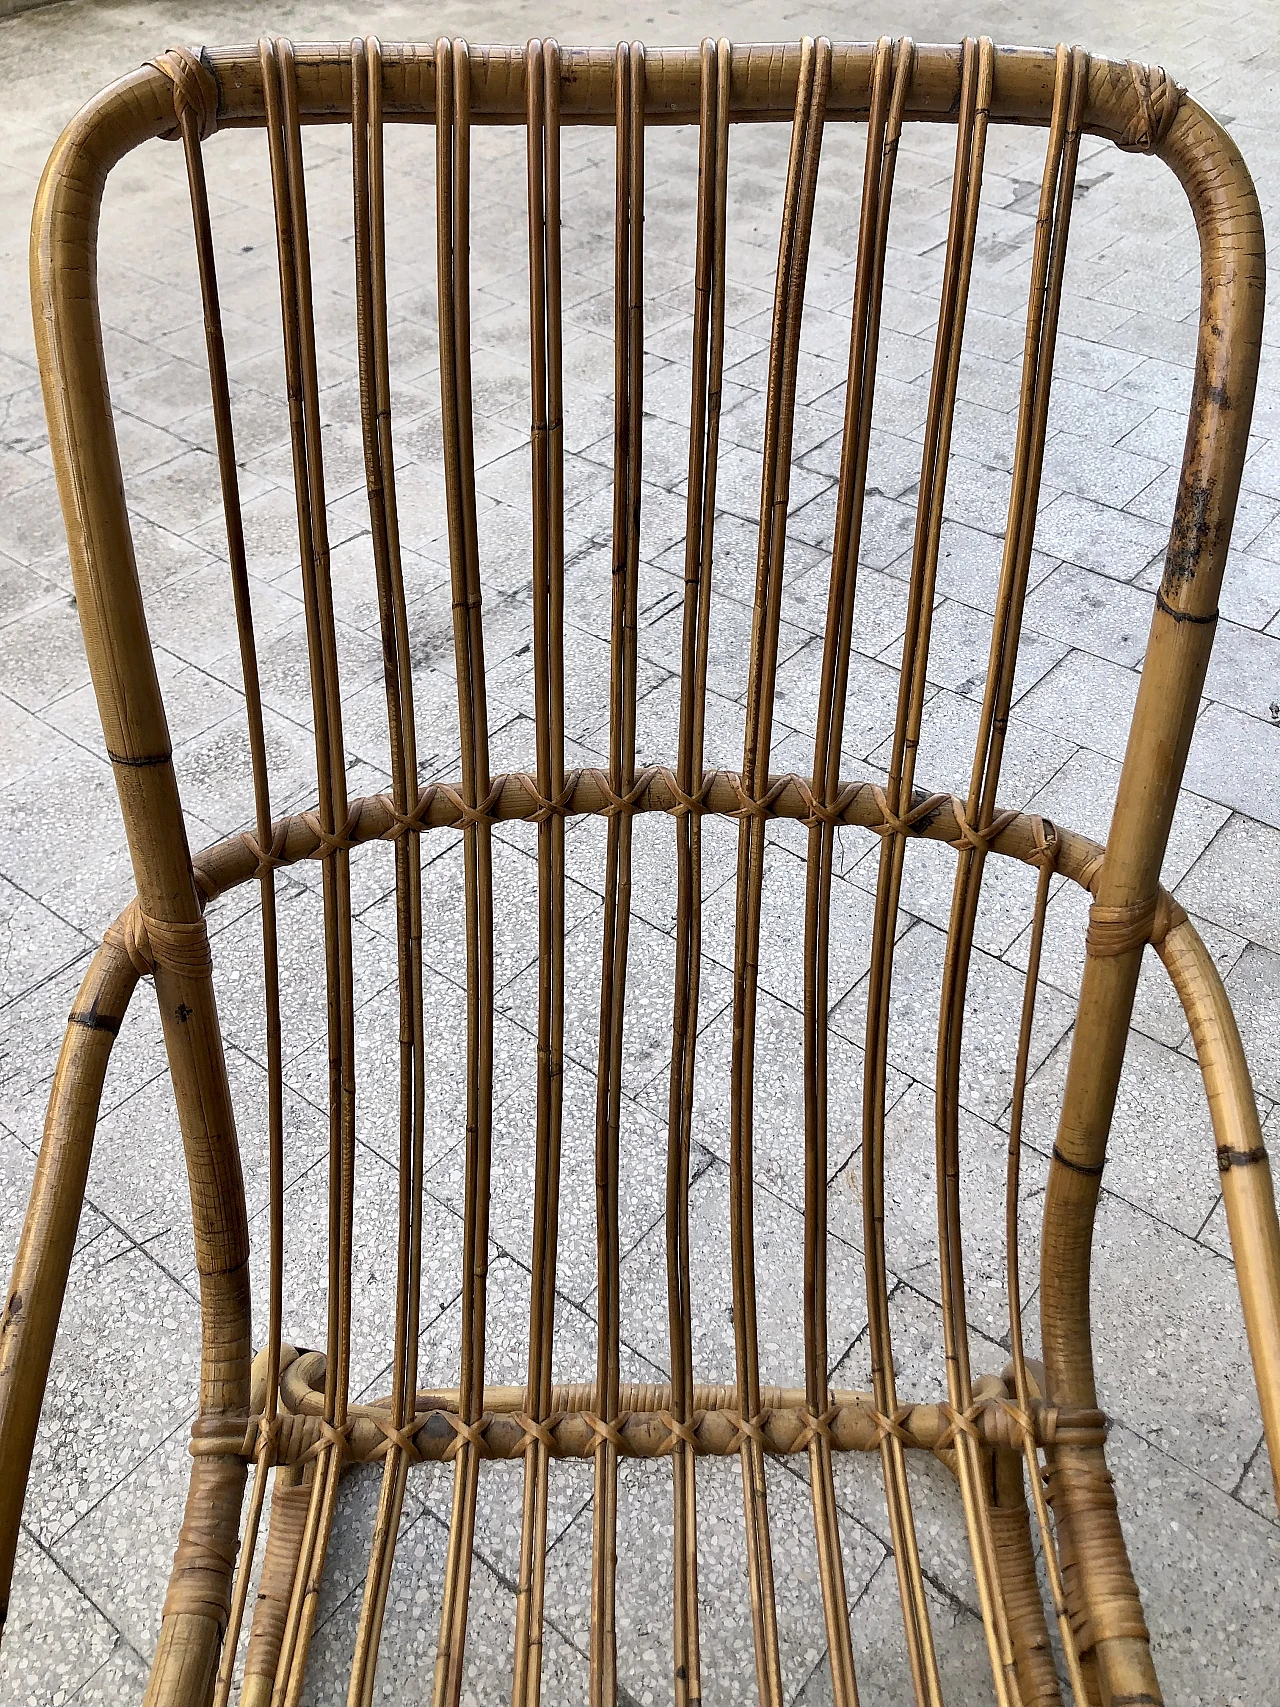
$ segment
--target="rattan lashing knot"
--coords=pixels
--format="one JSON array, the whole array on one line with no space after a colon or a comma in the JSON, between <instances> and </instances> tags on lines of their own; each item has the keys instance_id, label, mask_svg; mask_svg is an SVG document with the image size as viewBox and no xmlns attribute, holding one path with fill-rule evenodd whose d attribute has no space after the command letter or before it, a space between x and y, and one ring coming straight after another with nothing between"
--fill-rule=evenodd
<instances>
[{"instance_id":1,"label":"rattan lashing knot","mask_svg":"<svg viewBox=\"0 0 1280 1707\"><path fill-rule=\"evenodd\" d=\"M869 785L861 780L845 784L831 801L820 797L811 786L800 777L796 777L793 784L799 791L806 810L800 820L806 828L837 827L844 822L846 814L862 793Z\"/></svg>"},{"instance_id":2,"label":"rattan lashing knot","mask_svg":"<svg viewBox=\"0 0 1280 1707\"><path fill-rule=\"evenodd\" d=\"M536 806L530 821L540 825L554 818L567 816L581 776L581 770L574 770L566 773L562 788L553 796L544 796L539 792L535 794ZM502 778L504 786L507 778Z\"/></svg>"},{"instance_id":3,"label":"rattan lashing knot","mask_svg":"<svg viewBox=\"0 0 1280 1707\"><path fill-rule=\"evenodd\" d=\"M1095 902L1090 909L1086 946L1087 953L1094 958L1119 956L1140 948L1149 942L1154 946L1159 945L1171 929L1187 920L1186 912L1163 888L1147 901L1117 906L1105 906Z\"/></svg>"},{"instance_id":4,"label":"rattan lashing knot","mask_svg":"<svg viewBox=\"0 0 1280 1707\"><path fill-rule=\"evenodd\" d=\"M982 1444L982 1434L978 1425L985 1408L983 1402L975 1402L963 1410L946 1403L938 1408L946 1419L946 1425L939 1437L933 1451L939 1454L955 1446L957 1435L967 1435L977 1444Z\"/></svg>"},{"instance_id":5,"label":"rattan lashing knot","mask_svg":"<svg viewBox=\"0 0 1280 1707\"><path fill-rule=\"evenodd\" d=\"M618 1430L618 1420L610 1421L602 1418L590 1411L581 1412L583 1420L591 1430L595 1445L606 1444L612 1445L620 1456L626 1454L626 1444Z\"/></svg>"},{"instance_id":6,"label":"rattan lashing knot","mask_svg":"<svg viewBox=\"0 0 1280 1707\"><path fill-rule=\"evenodd\" d=\"M955 797L947 794L933 794L914 798L904 814L891 807L884 789L872 784L872 795L880 815L880 821L870 826L873 832L882 836L898 835L912 837L918 834L918 824L931 820L946 806L950 806L958 824L965 820L965 805Z\"/></svg>"},{"instance_id":7,"label":"rattan lashing knot","mask_svg":"<svg viewBox=\"0 0 1280 1707\"><path fill-rule=\"evenodd\" d=\"M384 1459L394 1448L403 1452L409 1465L423 1461L417 1445L413 1417L406 1425L397 1427L391 1419L370 1411L368 1415L384 1437L384 1443L377 1456Z\"/></svg>"},{"instance_id":8,"label":"rattan lashing knot","mask_svg":"<svg viewBox=\"0 0 1280 1707\"><path fill-rule=\"evenodd\" d=\"M515 1419L523 1430L518 1450L518 1455L524 1455L531 1446L541 1446L552 1456L556 1451L556 1442L552 1431L548 1424L525 1413L519 1413Z\"/></svg>"},{"instance_id":9,"label":"rattan lashing knot","mask_svg":"<svg viewBox=\"0 0 1280 1707\"><path fill-rule=\"evenodd\" d=\"M303 1453L299 1462L305 1463L317 1457L329 1447L335 1448L341 1462L350 1458L350 1436L353 1420L349 1418L339 1425L322 1418L317 1420L318 1436Z\"/></svg>"},{"instance_id":10,"label":"rattan lashing knot","mask_svg":"<svg viewBox=\"0 0 1280 1707\"><path fill-rule=\"evenodd\" d=\"M946 844L957 850L970 849L974 851L985 853L999 836L1019 815L1016 811L1009 809L996 813L987 825L973 825L969 819L966 806L956 797L952 797L952 805L957 827L956 835Z\"/></svg>"},{"instance_id":11,"label":"rattan lashing knot","mask_svg":"<svg viewBox=\"0 0 1280 1707\"><path fill-rule=\"evenodd\" d=\"M1009 1423L1010 1443L1023 1447L1028 1442L1035 1447L1037 1441L1036 1419L1014 1399L997 1400L997 1410Z\"/></svg>"},{"instance_id":12,"label":"rattan lashing knot","mask_svg":"<svg viewBox=\"0 0 1280 1707\"><path fill-rule=\"evenodd\" d=\"M664 778L673 797L673 803L665 809L668 815L677 818L689 815L701 815L706 810L706 802L716 777L715 771L704 774L700 786L691 792L684 791L674 774Z\"/></svg>"},{"instance_id":13,"label":"rattan lashing knot","mask_svg":"<svg viewBox=\"0 0 1280 1707\"><path fill-rule=\"evenodd\" d=\"M873 1415L877 1445L882 1445L887 1438L897 1439L903 1446L910 1446L914 1443L905 1426L911 1417L914 1406L899 1406L891 1415L876 1410Z\"/></svg>"},{"instance_id":14,"label":"rattan lashing knot","mask_svg":"<svg viewBox=\"0 0 1280 1707\"><path fill-rule=\"evenodd\" d=\"M196 123L200 140L205 140L214 134L217 128L219 92L216 80L204 63L200 53L183 46L173 46L161 55L143 63L161 71L172 82L175 113L178 122L173 131L163 133L167 139L181 138L184 117L189 113Z\"/></svg>"},{"instance_id":15,"label":"rattan lashing knot","mask_svg":"<svg viewBox=\"0 0 1280 1707\"><path fill-rule=\"evenodd\" d=\"M288 836L289 824L287 818L274 824L270 845L264 849L253 832L241 832L241 841L253 857L255 864L253 877L260 880L279 867L288 863L285 854Z\"/></svg>"},{"instance_id":16,"label":"rattan lashing knot","mask_svg":"<svg viewBox=\"0 0 1280 1707\"><path fill-rule=\"evenodd\" d=\"M473 1422L469 1422L456 1412L443 1411L436 1414L442 1415L455 1433L444 1454L445 1459L455 1459L467 1443L483 1455L485 1433L492 1419L490 1413L484 1412Z\"/></svg>"},{"instance_id":17,"label":"rattan lashing knot","mask_svg":"<svg viewBox=\"0 0 1280 1707\"><path fill-rule=\"evenodd\" d=\"M318 812L313 810L303 814L303 819L317 838L317 845L310 857L321 860L335 853L352 851L359 843L357 832L363 803L357 801L350 804L343 824L330 831L326 829Z\"/></svg>"},{"instance_id":18,"label":"rattan lashing knot","mask_svg":"<svg viewBox=\"0 0 1280 1707\"><path fill-rule=\"evenodd\" d=\"M750 1442L755 1443L763 1452L767 1446L765 1431L768 1413L762 1413L753 1419L748 1419L740 1414L730 1413L734 1426L735 1432L726 1450L728 1455L738 1451Z\"/></svg>"},{"instance_id":19,"label":"rattan lashing knot","mask_svg":"<svg viewBox=\"0 0 1280 1707\"><path fill-rule=\"evenodd\" d=\"M763 794L752 793L744 785L740 776L735 773L723 773L731 784L739 804L729 815L740 820L750 818L767 818L773 815L773 807L787 787L791 785L793 779L785 776L774 778Z\"/></svg>"},{"instance_id":20,"label":"rattan lashing knot","mask_svg":"<svg viewBox=\"0 0 1280 1707\"><path fill-rule=\"evenodd\" d=\"M623 789L616 787L609 772L599 771L596 775L606 796L606 803L602 809L602 815L609 817L632 811L647 792L654 778L659 772L659 767L650 766L640 770L629 788Z\"/></svg>"},{"instance_id":21,"label":"rattan lashing knot","mask_svg":"<svg viewBox=\"0 0 1280 1707\"><path fill-rule=\"evenodd\" d=\"M1061 841L1056 827L1052 821L1039 815L1032 815L1032 825L1035 851L1030 857L1030 863L1038 868L1047 866L1051 871L1056 868L1061 849Z\"/></svg>"},{"instance_id":22,"label":"rattan lashing knot","mask_svg":"<svg viewBox=\"0 0 1280 1707\"><path fill-rule=\"evenodd\" d=\"M839 1407L830 1404L822 1413L808 1412L804 1414L801 1427L793 1444L793 1451L805 1451L814 1441L823 1442L830 1448L831 1444L831 1425L840 1416Z\"/></svg>"},{"instance_id":23,"label":"rattan lashing knot","mask_svg":"<svg viewBox=\"0 0 1280 1707\"><path fill-rule=\"evenodd\" d=\"M673 1454L680 1443L684 1443L696 1451L699 1445L698 1429L705 1415L705 1411L695 1411L689 1421L685 1422L674 1416L670 1411L663 1410L657 1413L659 1422L668 1430L668 1437L659 1450L659 1456Z\"/></svg>"},{"instance_id":24,"label":"rattan lashing knot","mask_svg":"<svg viewBox=\"0 0 1280 1707\"><path fill-rule=\"evenodd\" d=\"M457 789L447 784L437 784L438 789L454 806L458 814L456 827L463 830L484 823L492 823L495 809L508 780L505 774L493 778L484 797L473 804L469 803Z\"/></svg>"},{"instance_id":25,"label":"rattan lashing knot","mask_svg":"<svg viewBox=\"0 0 1280 1707\"><path fill-rule=\"evenodd\" d=\"M249 1457L251 1452L254 1459L268 1465L275 1463L280 1434L280 1417L278 1412L270 1417L264 1415L259 1418L251 1448L246 1436L246 1445L245 1456Z\"/></svg>"},{"instance_id":26,"label":"rattan lashing knot","mask_svg":"<svg viewBox=\"0 0 1280 1707\"><path fill-rule=\"evenodd\" d=\"M140 976L153 976L158 968L177 976L196 978L210 976L212 961L204 919L188 922L162 921L144 913L136 898L123 911L104 933L104 941L123 950Z\"/></svg>"},{"instance_id":27,"label":"rattan lashing knot","mask_svg":"<svg viewBox=\"0 0 1280 1707\"><path fill-rule=\"evenodd\" d=\"M1168 135L1181 104L1183 89L1159 66L1148 67L1131 60L1128 64L1131 85L1137 100L1137 110L1116 144L1121 150L1133 152L1149 152L1160 146Z\"/></svg>"}]
</instances>

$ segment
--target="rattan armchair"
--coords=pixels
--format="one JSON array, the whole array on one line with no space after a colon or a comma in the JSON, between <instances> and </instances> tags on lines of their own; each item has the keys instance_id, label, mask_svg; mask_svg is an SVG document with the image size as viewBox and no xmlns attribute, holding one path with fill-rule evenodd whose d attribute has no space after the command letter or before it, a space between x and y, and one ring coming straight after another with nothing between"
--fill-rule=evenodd
<instances>
[{"instance_id":1,"label":"rattan armchair","mask_svg":"<svg viewBox=\"0 0 1280 1707\"><path fill-rule=\"evenodd\" d=\"M1117 1517L1089 1320L1091 1237L1142 952L1150 944L1166 969L1191 1026L1213 1118L1220 1175L1267 1440L1280 1465L1280 1241L1268 1164L1235 1023L1213 961L1179 905L1158 884L1213 634L1251 414L1265 275L1260 210L1231 138L1163 73L1076 50L833 45L823 39L785 47L298 46L171 52L107 89L70 124L50 160L35 209L31 268L43 385L88 657L136 873L137 897L106 934L71 1013L5 1317L0 1351L0 1579L7 1585L108 1059L140 978L153 978L184 1141L203 1315L199 1412L188 1498L146 1699L155 1707L299 1702L345 1467L382 1462L354 1650L345 1654L352 1707L371 1700L402 1507L420 1461L452 1461L433 1701L451 1707L463 1694L478 1491L490 1460L523 1461L513 1700L530 1707L543 1688L548 1509L557 1459L591 1465L594 1521L589 1572L589 1693L594 1704L618 1701L618 1483L626 1457L670 1459L673 1674L653 1681L682 1707L702 1700L698 1520L699 1459L736 1456L741 1469L747 1576L759 1700L783 1701L768 1459L806 1463L831 1689L837 1707L856 1703L859 1620L850 1619L834 1465L842 1453L873 1455L881 1469L915 1700L947 1699L913 1519L914 1467L929 1453L953 1471L998 1707L1162 1702L1137 1588ZM1076 169L1082 135L1158 155L1183 182L1200 233L1203 294L1193 405L1163 580L1106 848L1045 818L998 803L1030 564ZM195 858L190 853L124 500L95 297L99 202L110 168L134 147L162 135L185 149L241 658L256 816ZM965 795L916 787L940 531L989 126L1047 130L1007 522L988 664ZM273 189L318 792L308 810L274 817L203 144L220 128L266 127ZM920 122L956 127L949 209L892 738L876 774L850 774L842 758L898 138ZM530 715L536 763L500 771L493 762L486 673L486 565L477 543L468 231L473 126L524 126L528 183L528 316L532 411ZM567 731L561 135L571 126L614 126L613 444L608 762L577 763ZM395 410L387 303L385 126L434 125L441 475L445 495L459 758L454 773L423 777L402 550L415 543L397 508ZM385 671L390 787L349 797L335 636L302 134L311 125L351 126L360 431ZM842 447L811 755L796 771L772 767L802 315L824 129L866 126ZM768 349L757 560L737 589L752 607L740 769L706 763L709 634L721 593L714 573L726 304L726 205L736 126L790 126L790 153ZM696 224L677 702L665 764L637 759L637 620L646 514L643 504L646 138L654 126L697 127ZM952 904L937 1020L935 1171L944 1383L933 1403L900 1399L886 1207L886 1082L903 872L922 838L955 850ZM981 885L991 855L1037 872L1007 1131L1008 1369L971 1367L961 1184L966 1164L960 1089L967 984ZM805 902L787 923L803 950L803 1342L790 1386L761 1382L759 1311L773 1272L756 1272L757 976L768 883L766 841L787 820L807 836ZM664 1198L666 1381L631 1381L622 1331L623 1093L634 853L644 814L667 814L661 854L675 877ZM389 1395L360 1399L352 1380L354 1206L360 1193L351 872L374 843L395 853L399 1205L383 1236L395 1250ZM507 899L494 881L494 839L513 825L537 840L535 1113L522 1137L530 1196L526 1379L497 1387L486 1372L495 1087L509 1070L495 1029L495 934ZM319 867L328 990L327 1339L321 1350L295 1348L281 1280L295 1231L287 1217L277 873L314 860ZM879 838L864 1031L861 1244L865 1263L869 1391L833 1387L828 1193L832 864L843 837ZM566 1003L566 843L586 814L605 818L594 1127L595 1364L555 1381ZM423 1193L426 1071L446 1041L423 982L423 853L435 836L461 833L462 945L453 976L466 989L460 1305L455 1379L420 1359L424 1249L439 1237L439 1206ZM703 956L705 839L718 819L737 820L727 1158L734 1369L701 1369L697 1357L689 1186L703 1108L694 1085ZM1041 1363L1025 1351L1018 1219L1026 1090L1043 930L1054 886L1069 880L1092 898L1072 1050L1039 1239ZM241 1135L269 1164L265 1321L251 1317L250 1230L204 911L251 883L261 892L266 1130Z\"/></svg>"}]
</instances>

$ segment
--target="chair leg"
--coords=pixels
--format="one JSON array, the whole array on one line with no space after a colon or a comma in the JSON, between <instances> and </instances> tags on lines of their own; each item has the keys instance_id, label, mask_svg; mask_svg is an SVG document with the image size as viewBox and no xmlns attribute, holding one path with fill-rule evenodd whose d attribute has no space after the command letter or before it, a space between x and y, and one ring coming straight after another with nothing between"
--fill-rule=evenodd
<instances>
[{"instance_id":1,"label":"chair leg","mask_svg":"<svg viewBox=\"0 0 1280 1707\"><path fill-rule=\"evenodd\" d=\"M212 1696L222 1638L230 1606L231 1589L239 1541L240 1518L247 1464L240 1456L208 1456L194 1459L186 1507L165 1603L162 1626L144 1699L144 1707L206 1707Z\"/></svg>"},{"instance_id":2,"label":"chair leg","mask_svg":"<svg viewBox=\"0 0 1280 1707\"><path fill-rule=\"evenodd\" d=\"M55 1073L35 1180L0 1324L0 1632L3 1626L33 1448L81 1212L101 1093L110 1051L139 974L118 948L105 944L94 957L75 1001Z\"/></svg>"},{"instance_id":3,"label":"chair leg","mask_svg":"<svg viewBox=\"0 0 1280 1707\"><path fill-rule=\"evenodd\" d=\"M1032 1545L1030 1519L1025 1494L1023 1453L1015 1449L997 1448L992 1454L992 1486L991 1523L998 1577L1013 1646L1022 1707L1062 1707L1062 1698L1056 1671Z\"/></svg>"},{"instance_id":4,"label":"chair leg","mask_svg":"<svg viewBox=\"0 0 1280 1707\"><path fill-rule=\"evenodd\" d=\"M1096 1676L1097 1702L1107 1707L1120 1702L1132 1707L1163 1707L1163 1698L1153 1667L1149 1637L1120 1522L1111 1478L1101 1446L1061 1446L1046 1452L1050 1500L1055 1516L1066 1597L1090 1688Z\"/></svg>"},{"instance_id":5,"label":"chair leg","mask_svg":"<svg viewBox=\"0 0 1280 1707\"><path fill-rule=\"evenodd\" d=\"M272 1495L269 1529L247 1652L240 1701L242 1707L269 1707L312 1494L310 1480L304 1480L301 1465L277 1469Z\"/></svg>"}]
</instances>

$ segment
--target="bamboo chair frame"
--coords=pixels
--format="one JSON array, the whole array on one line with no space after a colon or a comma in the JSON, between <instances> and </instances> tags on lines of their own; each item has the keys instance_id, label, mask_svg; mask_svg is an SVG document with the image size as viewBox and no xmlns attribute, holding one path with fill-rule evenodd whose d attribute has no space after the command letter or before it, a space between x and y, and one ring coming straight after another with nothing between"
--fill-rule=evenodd
<instances>
[{"instance_id":1,"label":"bamboo chair frame","mask_svg":"<svg viewBox=\"0 0 1280 1707\"><path fill-rule=\"evenodd\" d=\"M49 161L33 216L32 287L40 359L77 597L137 880L137 899L107 932L72 1011L50 1102L43 1149L4 1318L0 1353L0 1582L6 1587L112 1041L140 976L154 977L187 1158L202 1297L200 1412L193 1436L190 1491L146 1700L154 1707L228 1701L268 1481L275 1474L266 1554L240 1700L292 1707L301 1691L341 1467L380 1458L385 1469L348 1699L370 1701L398 1517L411 1463L452 1458L456 1476L433 1702L460 1700L477 1480L484 1457L521 1458L526 1466L513 1700L538 1701L550 1458L588 1457L594 1464L594 1546L589 1647L592 1704L616 1702L615 1555L619 1455L670 1455L675 1500L674 1700L700 1701L695 1461L705 1453L741 1458L759 1699L782 1702L764 1454L806 1453L836 1707L857 1703L832 1453L878 1452L882 1465L916 1702L944 1701L912 1519L909 1454L944 1456L957 1475L999 1707L1062 1701L1031 1542L1039 1536L1069 1691L1079 1707L1162 1702L1106 1464L1088 1302L1093 1219L1143 947L1153 945L1190 1020L1207 1090L1247 1330L1273 1466L1280 1465L1280 1242L1266 1154L1236 1026L1211 957L1158 878L1213 634L1249 426L1265 289L1261 219L1252 183L1230 137L1161 71L1057 51L876 45L572 50L263 42L256 49L174 50L111 86L71 122ZM996 802L1034 524L1078 144L1083 133L1158 155L1179 176L1197 220L1203 265L1199 358L1166 565L1107 847ZM91 285L101 193L110 168L143 140L178 137L186 149L255 776L256 824L192 859L175 782L166 718L141 604ZM988 125L1043 125L1049 133L1031 280L1016 462L980 733L966 795L924 795L913 784L958 366ZM280 261L301 553L315 713L317 810L273 821L201 142L221 127L267 126ZM955 124L956 158L893 755L883 788L839 774L893 168L902 125L922 120ZM528 138L537 774L491 775L487 731L469 364L468 199L472 124L526 125ZM612 678L608 769L568 770L565 763L559 218L562 125L616 127L615 424ZM384 289L383 127L392 121L435 124L439 345L463 770L458 781L419 787L404 588L399 559ZM868 126L843 452L812 775L769 775L797 349L823 125ZM647 126L696 123L700 138L684 627L676 768L636 767L636 588L642 415L644 138ZM703 763L712 540L724 336L725 187L732 127L745 121L792 125L776 284L744 757L738 774ZM347 799L315 373L301 125L351 124L363 434L385 656L393 787L383 796ZM933 1405L900 1405L885 1280L883 1150L889 984L907 840L942 840L957 853L940 1023L936 1138L947 1392ZM639 1389L619 1381L619 1109L633 824L638 813L674 818L678 907L667 1177L670 1385ZM761 1386L752 1201L754 1002L766 821L793 817L808 831L805 923L805 1345L803 1386ZM958 1075L973 920L987 854L1027 861L1039 872L1008 1152L1007 1242L1013 1360L1004 1378L971 1369L960 1249ZM394 841L401 1001L401 1179L394 1390L379 1405L350 1402L353 1080L350 859L363 842ZM504 819L538 825L540 1001L529 1375L523 1388L485 1386L485 1283L493 1056L493 826ZM464 842L469 995L463 1343L459 1389L422 1388L417 1363L422 1238L422 836L460 826ZM873 1391L834 1392L827 1382L826 985L832 860L839 825L870 826L882 838L867 1022L863 1172ZM300 859L319 859L330 997L330 1316L327 1350L299 1354L282 1337L281 1135L283 1126L274 872ZM739 820L731 1178L736 1382L695 1386L689 1304L688 1171L699 992L701 823L707 813ZM597 1114L599 1361L593 1381L552 1386L563 1036L566 819L582 812L608 819ZM256 880L261 890L271 1101L271 1311L255 1360L249 1310L247 1213L203 919L206 904ZM1044 1214L1040 1367L1027 1362L1016 1259L1021 1110L1049 880L1055 873L1092 894L1087 960Z\"/></svg>"}]
</instances>

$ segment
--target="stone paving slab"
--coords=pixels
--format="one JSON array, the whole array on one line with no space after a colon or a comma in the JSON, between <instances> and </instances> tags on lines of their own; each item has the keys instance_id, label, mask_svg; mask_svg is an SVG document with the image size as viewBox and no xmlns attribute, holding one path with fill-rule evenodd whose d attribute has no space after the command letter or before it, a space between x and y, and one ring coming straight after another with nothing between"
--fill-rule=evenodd
<instances>
[{"instance_id":1,"label":"stone paving slab","mask_svg":"<svg viewBox=\"0 0 1280 1707\"><path fill-rule=\"evenodd\" d=\"M68 1L0 20L0 1266L15 1249L63 1019L93 946L133 887L114 791L83 659L26 308L29 209L56 131L83 98L172 41L251 42L265 23L303 39L448 31L478 41L522 40L534 20L511 2L353 5ZM1259 1707L1271 1698L1279 1524L1236 1302L1200 1078L1178 1006L1154 962L1143 970L1096 1245L1101 1400L1117 1420L1113 1460L1167 1698L1188 1707ZM0 1704L139 1700L182 1500L199 1320L181 1151L153 1003L144 985L121 1028L103 1113L31 1485L0 1675ZM1102 839L1114 796L1166 539L1191 387L1199 268L1186 201L1158 164L1085 140L1078 178L1039 520L1002 796ZM141 578L194 846L242 828L251 813L238 651L215 479L200 313L179 150L152 144L112 173L100 261L104 337ZM1252 433L1217 642L1164 872L1214 953L1239 1016L1269 1133L1280 1097L1280 334L1266 334ZM953 788L967 774L1000 562L1041 140L993 130L938 573L920 778ZM208 148L276 810L302 809L316 793L271 218L261 137L229 133ZM888 759L944 236L951 133L926 126L902 141L885 301L844 769L874 776ZM495 769L532 765L523 147L519 132L476 134L472 228L476 452ZM571 764L607 761L612 461L611 138L565 136L566 670ZM392 224L388 268L398 471L423 779L457 773L428 131L391 131L388 195L414 212ZM828 127L800 358L774 768L809 767L838 468L862 133ZM638 745L644 762L670 762L679 697L694 151L691 134L651 134ZM708 761L736 766L741 755L776 230L787 152L782 128L735 135ZM353 794L387 787L389 755L363 490L344 131L306 138L334 590ZM932 1060L951 855L910 848L900 923L890 1090L893 1312L904 1394L931 1398L942 1384L931 1194ZM624 1359L628 1378L654 1380L666 1369L663 1157L673 956L669 827L638 825L625 1071ZM756 1190L767 1377L799 1369L802 1120L799 959L784 922L804 904L804 831L770 828L759 1035ZM1008 1353L1002 1272L1002 1157L1032 891L1027 872L990 870L978 925L963 1077L967 1258L976 1366L999 1369ZM1249 159L1269 221L1280 199L1280 24L1239 0L1080 0L1074 37L1097 51L1162 63L1229 126ZM499 1090L488 1343L494 1380L522 1380L528 1297L536 970L523 927L537 895L534 840L523 825L499 834ZM385 1391L394 1259L395 874L388 849L353 859L361 1107L357 1385ZM852 829L838 839L832 940L832 1379L867 1385L862 1283L861 1072L876 838ZM427 980L438 1048L429 1125L422 1367L453 1380L459 1301L463 1007L457 837L441 835L425 856ZM734 837L731 825L704 829L704 950L692 1196L699 1379L732 1379L726 1246ZM564 1254L557 1317L557 1379L590 1371L596 1354L591 1153L604 840L600 823L570 825ZM1064 26L1048 0L909 0L857 18L830 8L671 2L639 20L614 3L568 3L536 22L568 42L906 32L1053 42ZM327 1140L323 994L308 980L319 915L317 870L281 880L293 1248L289 1333L324 1334L323 1157ZM1022 1257L1028 1343L1035 1345L1035 1233L1069 1040L1084 929L1080 898L1057 887L1046 941L1028 1107ZM838 1491L863 1703L907 1698L893 1562L875 1465L839 1466ZM671 1583L641 1567L670 1526L670 1484L661 1466L626 1465L621 1496L623 1699L636 1707L667 1698ZM428 1466L406 1506L377 1699L429 1696L451 1480ZM209 914L254 1232L265 1206L265 1041L247 892ZM913 1476L929 1593L950 1699L988 1699L985 1651L956 1500L941 1468ZM750 1698L737 1466L700 1466L708 1702ZM483 1482L465 1700L508 1692L520 1471L493 1465ZM545 1669L548 1700L584 1697L590 1472L556 1465ZM377 1478L352 1476L317 1629L308 1699L328 1700L321 1662L349 1651ZM816 1578L801 1573L779 1605L787 1701L830 1700ZM809 1565L802 1464L769 1468L777 1557Z\"/></svg>"}]
</instances>

